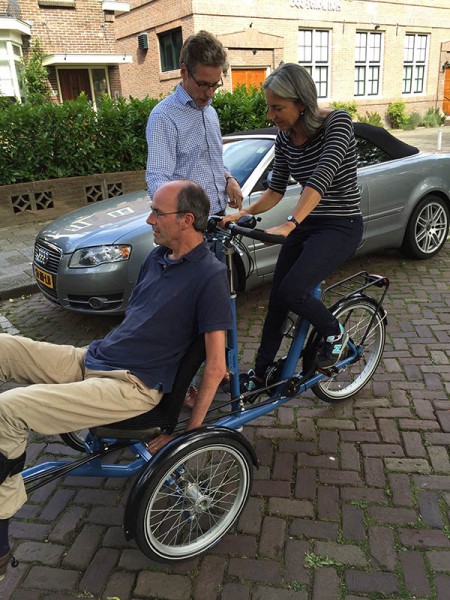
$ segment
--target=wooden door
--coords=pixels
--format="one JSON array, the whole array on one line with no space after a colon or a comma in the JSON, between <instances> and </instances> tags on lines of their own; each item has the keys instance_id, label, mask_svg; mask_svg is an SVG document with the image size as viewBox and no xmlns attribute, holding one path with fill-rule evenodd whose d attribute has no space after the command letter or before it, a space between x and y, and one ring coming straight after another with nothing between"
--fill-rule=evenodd
<instances>
[{"instance_id":1,"label":"wooden door","mask_svg":"<svg viewBox=\"0 0 450 600\"><path fill-rule=\"evenodd\" d=\"M445 70L444 89L444 97L443 104L442 108L445 115L450 115L450 68L446 68Z\"/></svg>"},{"instance_id":2,"label":"wooden door","mask_svg":"<svg viewBox=\"0 0 450 600\"><path fill-rule=\"evenodd\" d=\"M248 87L255 86L253 87L259 88L264 81L266 77L266 68L249 68L247 69L232 69L232 84L233 90L239 85L245 85Z\"/></svg>"},{"instance_id":3,"label":"wooden door","mask_svg":"<svg viewBox=\"0 0 450 600\"><path fill-rule=\"evenodd\" d=\"M91 88L88 69L60 69L58 72L61 90L62 100L72 100L77 98L81 92L85 92L89 99L92 100Z\"/></svg>"}]
</instances>

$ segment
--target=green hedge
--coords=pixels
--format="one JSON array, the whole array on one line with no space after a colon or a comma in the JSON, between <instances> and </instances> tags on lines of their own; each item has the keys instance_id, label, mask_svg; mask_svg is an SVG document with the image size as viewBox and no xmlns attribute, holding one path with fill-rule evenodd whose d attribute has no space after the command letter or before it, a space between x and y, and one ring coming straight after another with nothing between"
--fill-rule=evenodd
<instances>
[{"instance_id":1,"label":"green hedge","mask_svg":"<svg viewBox=\"0 0 450 600\"><path fill-rule=\"evenodd\" d=\"M59 105L47 102L40 105L0 103L0 185L47 179L111 172L145 169L147 155L145 132L148 115L160 99L147 98L143 100L120 98L114 101L105 95L97 112L93 109L86 96L82 94L77 100L65 102ZM238 88L234 93L218 92L214 97L214 105L218 112L223 133L266 126L266 109L263 92L252 88L247 94L244 88Z\"/></svg>"}]
</instances>

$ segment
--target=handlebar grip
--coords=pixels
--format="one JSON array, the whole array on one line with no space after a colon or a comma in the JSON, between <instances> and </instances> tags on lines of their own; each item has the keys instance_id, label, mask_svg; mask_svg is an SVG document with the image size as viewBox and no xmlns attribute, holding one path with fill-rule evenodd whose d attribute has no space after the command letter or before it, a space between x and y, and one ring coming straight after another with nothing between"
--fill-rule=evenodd
<instances>
[{"instance_id":1,"label":"handlebar grip","mask_svg":"<svg viewBox=\"0 0 450 600\"><path fill-rule=\"evenodd\" d=\"M285 240L285 237L280 235L275 235L267 233L265 231L258 229L250 229L246 227L242 227L232 222L227 223L227 228L231 230L236 234L240 234L246 237L267 243L274 244L283 244Z\"/></svg>"}]
</instances>

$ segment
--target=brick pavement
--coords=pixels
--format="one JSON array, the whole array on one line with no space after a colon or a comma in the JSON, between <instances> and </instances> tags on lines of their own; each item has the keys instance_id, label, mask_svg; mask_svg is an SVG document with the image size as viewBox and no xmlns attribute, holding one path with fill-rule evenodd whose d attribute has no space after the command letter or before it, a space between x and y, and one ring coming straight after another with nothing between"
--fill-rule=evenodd
<instances>
[{"instance_id":1,"label":"brick pavement","mask_svg":"<svg viewBox=\"0 0 450 600\"><path fill-rule=\"evenodd\" d=\"M141 554L134 543L126 544L121 528L123 508L130 483L120 480L80 479L68 477L35 492L12 525L11 532L19 565L0 586L1 600L68 600L77 597L100 599L141 600L152 598L170 600L343 600L379 599L402 600L448 600L450 596L450 294L450 245L437 257L424 263L406 260L396 253L355 258L335 277L363 269L388 275L393 283L385 305L388 312L388 337L384 357L372 381L355 399L330 407L309 394L288 402L275 413L252 423L243 430L256 449L262 467L255 474L250 500L235 529L207 554L176 566L156 565ZM116 324L118 319L86 317L62 311L37 295L0 304L0 326L40 339L82 345L103 334ZM267 287L242 295L239 310L243 365L252 364L267 300ZM74 454L57 439L34 436L29 448L29 461Z\"/></svg>"}]
</instances>

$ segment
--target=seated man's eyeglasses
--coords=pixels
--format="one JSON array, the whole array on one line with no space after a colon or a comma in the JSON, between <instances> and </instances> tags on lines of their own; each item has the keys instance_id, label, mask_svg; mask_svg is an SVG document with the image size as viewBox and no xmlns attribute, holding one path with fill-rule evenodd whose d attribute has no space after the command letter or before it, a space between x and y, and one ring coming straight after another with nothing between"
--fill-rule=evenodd
<instances>
[{"instance_id":1,"label":"seated man's eyeglasses","mask_svg":"<svg viewBox=\"0 0 450 600\"><path fill-rule=\"evenodd\" d=\"M186 214L186 211L175 211L165 212L151 206L150 208L151 212L157 218L159 218L174 214Z\"/></svg>"},{"instance_id":2,"label":"seated man's eyeglasses","mask_svg":"<svg viewBox=\"0 0 450 600\"><path fill-rule=\"evenodd\" d=\"M221 76L221 79L217 82L212 84L207 82L199 81L197 81L197 80L189 70L188 72L189 77L195 82L195 83L199 88L205 91L211 89L214 91L223 86L223 80Z\"/></svg>"}]
</instances>

